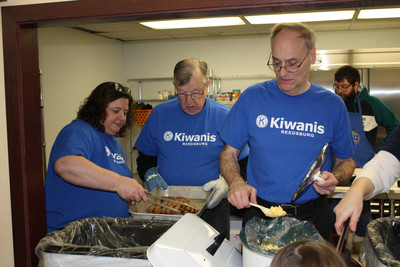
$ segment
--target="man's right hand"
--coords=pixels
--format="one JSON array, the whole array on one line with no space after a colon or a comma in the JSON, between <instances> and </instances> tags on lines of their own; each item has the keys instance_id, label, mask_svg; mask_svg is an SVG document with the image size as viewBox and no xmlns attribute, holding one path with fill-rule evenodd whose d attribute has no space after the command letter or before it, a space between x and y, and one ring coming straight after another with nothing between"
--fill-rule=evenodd
<instances>
[{"instance_id":1,"label":"man's right hand","mask_svg":"<svg viewBox=\"0 0 400 267\"><path fill-rule=\"evenodd\" d=\"M248 208L250 207L249 200L253 203L257 203L256 197L257 193L257 190L253 187L249 185L242 179L241 180L237 179L239 180L232 182L230 186L230 190L228 194L228 201L234 206L239 209Z\"/></svg>"}]
</instances>

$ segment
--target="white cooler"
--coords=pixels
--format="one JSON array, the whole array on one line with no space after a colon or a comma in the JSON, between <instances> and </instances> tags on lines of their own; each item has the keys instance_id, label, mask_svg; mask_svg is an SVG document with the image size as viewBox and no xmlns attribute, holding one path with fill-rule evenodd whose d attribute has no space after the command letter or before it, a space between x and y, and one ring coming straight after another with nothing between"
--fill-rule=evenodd
<instances>
[{"instance_id":1,"label":"white cooler","mask_svg":"<svg viewBox=\"0 0 400 267\"><path fill-rule=\"evenodd\" d=\"M99 256L79 255L61 254L53 253L43 253L43 263L42 267L93 267L104 266L111 267L151 267L151 265L147 259L118 258L116 257L103 257Z\"/></svg>"},{"instance_id":2,"label":"white cooler","mask_svg":"<svg viewBox=\"0 0 400 267\"><path fill-rule=\"evenodd\" d=\"M185 267L189 266L193 267L197 266L234 267L242 267L242 257L240 253L227 239L219 240L219 233L213 228L197 216L188 212L147 249L147 258L154 267Z\"/></svg>"}]
</instances>

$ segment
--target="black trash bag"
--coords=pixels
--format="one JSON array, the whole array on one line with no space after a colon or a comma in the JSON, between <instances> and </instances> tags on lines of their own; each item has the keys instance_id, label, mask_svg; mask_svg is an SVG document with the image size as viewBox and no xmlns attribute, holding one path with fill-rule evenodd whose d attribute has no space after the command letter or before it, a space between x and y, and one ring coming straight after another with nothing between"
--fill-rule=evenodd
<instances>
[{"instance_id":1,"label":"black trash bag","mask_svg":"<svg viewBox=\"0 0 400 267\"><path fill-rule=\"evenodd\" d=\"M241 229L240 238L243 244L253 251L266 255L273 256L282 247L295 241L308 240L319 241L323 241L323 239L319 234L315 227L311 222L305 221L301 221L295 218L286 216L273 219L266 220L256 217L250 220L246 223L245 227Z\"/></svg>"},{"instance_id":2,"label":"black trash bag","mask_svg":"<svg viewBox=\"0 0 400 267\"><path fill-rule=\"evenodd\" d=\"M147 259L146 252L147 248L151 245L175 223L174 221L135 220L130 218L112 218L108 217L96 218L93 217L74 221L59 230L49 233L41 239L34 251L42 263L42 252L61 254L82 255L125 258Z\"/></svg>"},{"instance_id":3,"label":"black trash bag","mask_svg":"<svg viewBox=\"0 0 400 267\"><path fill-rule=\"evenodd\" d=\"M367 229L366 238L364 239L360 253L360 259L364 266L377 266L400 267L400 216L395 217L386 217L373 220L368 224Z\"/></svg>"}]
</instances>

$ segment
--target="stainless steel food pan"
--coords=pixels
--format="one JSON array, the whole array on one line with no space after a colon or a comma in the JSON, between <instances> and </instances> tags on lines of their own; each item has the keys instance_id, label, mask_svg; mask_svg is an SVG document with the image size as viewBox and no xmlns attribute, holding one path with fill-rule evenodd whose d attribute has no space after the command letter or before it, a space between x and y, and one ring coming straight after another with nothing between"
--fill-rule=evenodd
<instances>
[{"instance_id":1,"label":"stainless steel food pan","mask_svg":"<svg viewBox=\"0 0 400 267\"><path fill-rule=\"evenodd\" d=\"M177 197L179 196L189 198L190 200L188 204L194 207L199 210L196 214L199 216L204 212L206 204L210 199L215 190L207 192L204 191L201 186L168 186L167 190L163 190L160 188L156 188L150 193L155 196L170 196ZM148 213L147 210L151 204L149 203L147 204L142 201L131 205L130 210L131 217L135 219L148 220L169 220L176 221L180 219L183 215L176 215L162 214Z\"/></svg>"}]
</instances>

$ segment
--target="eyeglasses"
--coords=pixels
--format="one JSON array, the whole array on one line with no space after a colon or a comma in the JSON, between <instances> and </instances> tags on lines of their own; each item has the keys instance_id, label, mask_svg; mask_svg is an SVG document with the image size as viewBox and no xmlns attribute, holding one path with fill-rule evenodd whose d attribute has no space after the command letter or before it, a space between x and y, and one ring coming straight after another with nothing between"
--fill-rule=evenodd
<instances>
[{"instance_id":1,"label":"eyeglasses","mask_svg":"<svg viewBox=\"0 0 400 267\"><path fill-rule=\"evenodd\" d=\"M204 83L201 94L200 92L196 92L196 91L191 93L191 94L182 93L178 93L176 94L177 98L181 100L185 100L189 97L191 97L193 99L200 99L204 94L204 88L205 84Z\"/></svg>"},{"instance_id":2,"label":"eyeglasses","mask_svg":"<svg viewBox=\"0 0 400 267\"><path fill-rule=\"evenodd\" d=\"M339 85L336 83L333 84L333 90L334 88L335 92L338 92L341 88L343 91L347 90L351 85L352 87L352 84L344 85Z\"/></svg>"},{"instance_id":3,"label":"eyeglasses","mask_svg":"<svg viewBox=\"0 0 400 267\"><path fill-rule=\"evenodd\" d=\"M301 62L298 65L294 64L287 63L286 66L282 66L281 63L274 63L276 64L270 63L270 61L272 56L272 52L270 55L267 64L270 69L275 72L279 72L282 68L286 70L286 71L290 73L294 73L298 71L301 66L308 55L310 51L309 49L307 53Z\"/></svg>"}]
</instances>

